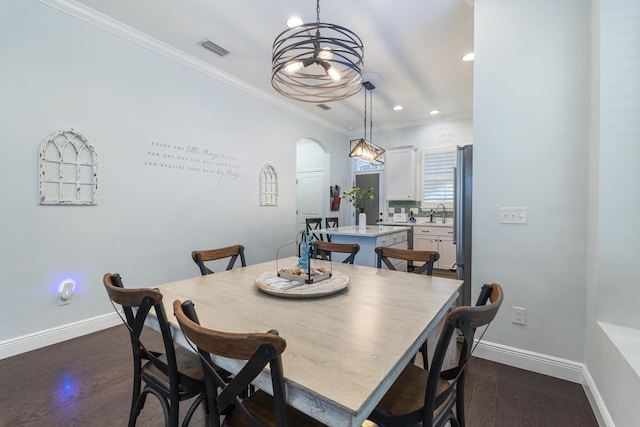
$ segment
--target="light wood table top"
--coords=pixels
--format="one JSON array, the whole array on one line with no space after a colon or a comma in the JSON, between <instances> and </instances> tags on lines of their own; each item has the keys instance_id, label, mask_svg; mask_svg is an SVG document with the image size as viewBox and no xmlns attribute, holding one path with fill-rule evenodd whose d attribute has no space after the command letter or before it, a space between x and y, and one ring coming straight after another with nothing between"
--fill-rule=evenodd
<instances>
[{"instance_id":1,"label":"light wood table top","mask_svg":"<svg viewBox=\"0 0 640 427\"><path fill-rule=\"evenodd\" d=\"M282 356L288 403L315 418L331 426L359 426L368 415L457 298L462 281L352 265L333 263L332 269L350 276L348 287L342 292L321 298L303 299L282 298L264 293L255 286L255 278L269 271L276 273L276 262L272 261L157 286L164 295L163 302L172 327L178 327L172 308L174 299L193 301L201 323L205 327L228 332L264 332L275 328L288 344ZM271 391L270 376L265 372L256 382L256 386L267 391ZM215 363L235 373L239 366L223 358L215 358ZM279 261L279 265L294 266L297 260L293 257ZM183 334L176 334L176 340L186 346Z\"/></svg>"}]
</instances>

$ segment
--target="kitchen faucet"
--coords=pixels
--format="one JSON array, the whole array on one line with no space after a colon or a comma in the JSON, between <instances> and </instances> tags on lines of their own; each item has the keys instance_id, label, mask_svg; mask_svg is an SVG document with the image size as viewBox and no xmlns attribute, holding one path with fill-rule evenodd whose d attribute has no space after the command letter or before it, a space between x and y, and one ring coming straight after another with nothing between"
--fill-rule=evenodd
<instances>
[{"instance_id":1,"label":"kitchen faucet","mask_svg":"<svg viewBox=\"0 0 640 427\"><path fill-rule=\"evenodd\" d=\"M441 203L437 205L436 210L436 215L441 205L442 207L442 222L444 225L445 221L446 209L444 205L444 204Z\"/></svg>"}]
</instances>

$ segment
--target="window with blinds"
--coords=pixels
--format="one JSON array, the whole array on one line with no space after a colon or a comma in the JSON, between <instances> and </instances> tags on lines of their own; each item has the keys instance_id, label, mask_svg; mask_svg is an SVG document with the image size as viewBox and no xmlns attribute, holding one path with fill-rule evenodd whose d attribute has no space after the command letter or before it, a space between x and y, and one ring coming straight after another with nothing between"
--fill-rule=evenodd
<instances>
[{"instance_id":1,"label":"window with blinds","mask_svg":"<svg viewBox=\"0 0 640 427\"><path fill-rule=\"evenodd\" d=\"M456 146L435 150L423 150L422 155L423 206L434 207L438 204L442 203L449 206L453 204L454 180L454 169L456 165Z\"/></svg>"}]
</instances>

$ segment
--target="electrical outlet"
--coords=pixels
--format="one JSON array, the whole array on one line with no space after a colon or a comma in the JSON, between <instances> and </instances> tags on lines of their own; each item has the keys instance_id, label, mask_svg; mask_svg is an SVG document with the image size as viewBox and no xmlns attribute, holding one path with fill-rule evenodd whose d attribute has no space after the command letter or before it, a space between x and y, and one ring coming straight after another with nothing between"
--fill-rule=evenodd
<instances>
[{"instance_id":1,"label":"electrical outlet","mask_svg":"<svg viewBox=\"0 0 640 427\"><path fill-rule=\"evenodd\" d=\"M512 323L516 324L525 325L526 313L526 308L519 307L513 306L512 309Z\"/></svg>"}]
</instances>

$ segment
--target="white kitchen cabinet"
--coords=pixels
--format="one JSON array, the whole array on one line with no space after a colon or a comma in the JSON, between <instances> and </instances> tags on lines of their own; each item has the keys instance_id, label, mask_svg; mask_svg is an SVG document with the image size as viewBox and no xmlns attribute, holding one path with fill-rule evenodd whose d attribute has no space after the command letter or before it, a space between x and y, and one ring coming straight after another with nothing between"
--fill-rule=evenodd
<instances>
[{"instance_id":1,"label":"white kitchen cabinet","mask_svg":"<svg viewBox=\"0 0 640 427\"><path fill-rule=\"evenodd\" d=\"M456 263L456 248L453 242L453 227L415 226L413 230L413 250L426 250L439 252L440 258L433 266L436 268L448 270ZM417 262L413 264L419 265Z\"/></svg>"},{"instance_id":2,"label":"white kitchen cabinet","mask_svg":"<svg viewBox=\"0 0 640 427\"><path fill-rule=\"evenodd\" d=\"M407 232L396 232L398 233L389 234L377 237L376 247L390 247L400 249L408 249ZM399 271L407 271L407 261L400 260L394 259L390 259L395 268ZM387 268L383 262L382 268Z\"/></svg>"},{"instance_id":3,"label":"white kitchen cabinet","mask_svg":"<svg viewBox=\"0 0 640 427\"><path fill-rule=\"evenodd\" d=\"M386 200L416 200L417 195L416 188L416 156L417 148L413 146L395 148L386 150L384 155L386 184Z\"/></svg>"}]
</instances>

